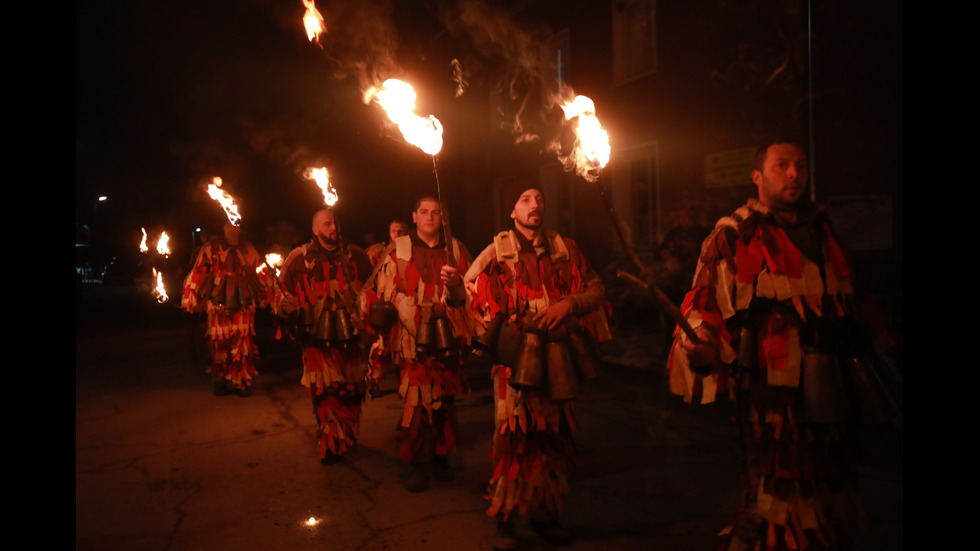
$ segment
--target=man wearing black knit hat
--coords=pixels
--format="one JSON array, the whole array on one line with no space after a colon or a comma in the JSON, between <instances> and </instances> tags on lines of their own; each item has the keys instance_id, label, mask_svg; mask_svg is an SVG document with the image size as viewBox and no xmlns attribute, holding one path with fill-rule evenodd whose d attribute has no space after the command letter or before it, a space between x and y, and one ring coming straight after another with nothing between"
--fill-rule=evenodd
<instances>
[{"instance_id":1,"label":"man wearing black knit hat","mask_svg":"<svg viewBox=\"0 0 980 551\"><path fill-rule=\"evenodd\" d=\"M476 339L477 346L492 357L496 408L493 453L494 470L487 495L491 502L488 514L498 519L493 548L501 550L515 549L514 523L517 515L529 513L531 526L552 545L568 545L572 538L559 522L569 467L574 461L572 434L577 428L573 406L582 381L595 376L594 342L609 338L607 303L602 283L573 240L543 229L545 198L538 184L515 183L505 195L514 228L495 235L493 242L479 255L463 278L469 292L483 315L485 333Z\"/></svg>"}]
</instances>

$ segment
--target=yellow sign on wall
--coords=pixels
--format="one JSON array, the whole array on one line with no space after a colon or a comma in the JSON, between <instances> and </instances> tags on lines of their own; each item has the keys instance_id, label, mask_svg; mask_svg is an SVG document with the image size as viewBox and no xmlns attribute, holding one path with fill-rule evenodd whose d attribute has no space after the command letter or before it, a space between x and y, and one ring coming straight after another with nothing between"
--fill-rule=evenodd
<instances>
[{"instance_id":1,"label":"yellow sign on wall","mask_svg":"<svg viewBox=\"0 0 980 551\"><path fill-rule=\"evenodd\" d=\"M754 164L757 147L750 147L705 155L704 163L705 188L716 188L748 185L752 185L751 174Z\"/></svg>"}]
</instances>

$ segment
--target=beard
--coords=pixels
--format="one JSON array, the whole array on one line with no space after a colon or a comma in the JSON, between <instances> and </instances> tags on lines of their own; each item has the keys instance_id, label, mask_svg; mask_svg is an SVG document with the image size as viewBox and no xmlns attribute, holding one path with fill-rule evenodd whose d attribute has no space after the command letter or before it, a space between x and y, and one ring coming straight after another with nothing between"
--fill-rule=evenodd
<instances>
[{"instance_id":1,"label":"beard","mask_svg":"<svg viewBox=\"0 0 980 551\"><path fill-rule=\"evenodd\" d=\"M340 242L339 237L335 233L335 237L331 238L326 236L322 234L318 234L317 236L320 242L325 245L329 247L337 247Z\"/></svg>"},{"instance_id":2,"label":"beard","mask_svg":"<svg viewBox=\"0 0 980 551\"><path fill-rule=\"evenodd\" d=\"M536 230L540 228L542 224L543 220L543 215L539 212L533 211L528 213L525 217L521 217L515 218L515 222L528 229ZM533 215L537 215L537 221L532 221L531 219Z\"/></svg>"}]
</instances>

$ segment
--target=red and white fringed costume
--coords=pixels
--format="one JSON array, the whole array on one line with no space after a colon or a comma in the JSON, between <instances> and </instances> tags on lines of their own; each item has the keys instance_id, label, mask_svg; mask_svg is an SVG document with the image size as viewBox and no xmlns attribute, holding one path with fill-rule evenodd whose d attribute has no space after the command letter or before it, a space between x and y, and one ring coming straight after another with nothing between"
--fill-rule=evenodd
<instances>
[{"instance_id":1,"label":"red and white fringed costume","mask_svg":"<svg viewBox=\"0 0 980 551\"><path fill-rule=\"evenodd\" d=\"M574 399L553 400L548 388L515 387L510 384L514 366L496 364L492 369L495 398L495 430L492 454L494 469L489 485L488 498L491 502L487 514L506 520L513 514L531 513L533 518L560 515L568 488L567 477L569 468L575 463L573 432L578 430L574 412ZM515 231L506 231L496 235L494 241L476 259L464 278L472 297L473 307L479 310L483 324L489 324L500 314L509 323L501 331L523 331L526 314L534 314L561 300L571 302L571 316L578 317L577 330L585 330L596 342L610 338L608 323L609 308L601 282L574 242L553 232L548 232L543 246L536 250L523 235Z\"/></svg>"},{"instance_id":2,"label":"red and white fringed costume","mask_svg":"<svg viewBox=\"0 0 980 551\"><path fill-rule=\"evenodd\" d=\"M381 378L379 355L387 355L400 372L399 394L404 400L404 410L398 424L400 435L397 455L402 461L425 465L436 457L444 458L455 450L458 428L454 397L466 388L458 347L469 343L473 322L468 310L465 290L460 286L454 291L443 284L439 273L447 261L447 248L442 237L438 245L431 247L413 233L394 239L392 251L383 259L377 276L376 293L368 299L390 301L398 311L399 323L382 335L383 349L376 350L372 364L375 378ZM432 345L421 346L416 340L417 328L427 325L432 328L437 321L448 326L456 343L454 350L436 351ZM464 245L454 239L453 253L459 273L464 273L472 260Z\"/></svg>"},{"instance_id":3,"label":"red and white fringed costume","mask_svg":"<svg viewBox=\"0 0 980 551\"><path fill-rule=\"evenodd\" d=\"M263 264L258 253L250 243L243 240L236 246L230 246L224 239L211 241L202 248L191 271L185 278L181 304L184 310L191 313L207 312L207 333L212 362L208 371L219 384L229 383L233 388L242 390L250 387L252 379L257 373L255 366L258 350L254 341L254 325L256 306L268 306L271 299L273 280L266 270L255 272Z\"/></svg>"},{"instance_id":4,"label":"red and white fringed costume","mask_svg":"<svg viewBox=\"0 0 980 551\"><path fill-rule=\"evenodd\" d=\"M299 300L297 339L303 348L303 374L301 382L308 390L317 422L318 454L321 460L343 455L355 444L366 390L364 362L365 358L359 334L350 334L348 340L341 341L338 335L317 335L315 327L319 318L335 311L333 319L346 314L359 333L364 331L354 296L370 272L367 256L359 248L351 247L345 252L339 248L328 251L314 240L291 251L283 265L280 276L285 291ZM284 292L279 288L277 306L281 301ZM304 324L304 309L308 316Z\"/></svg>"},{"instance_id":5,"label":"red and white fringed costume","mask_svg":"<svg viewBox=\"0 0 980 551\"><path fill-rule=\"evenodd\" d=\"M735 415L745 456L745 503L726 533L728 550L849 549L844 522L861 516L852 495L856 485L854 433L839 386L823 381L842 380L836 357L846 332L842 321L852 293L850 264L833 234L824 210L808 204L799 214L798 224L784 225L760 203L752 199L730 217L722 218L704 243L692 290L687 294L681 309L694 328L704 325L714 335L720 358L709 376L695 374L680 344L679 331L668 361L670 389L688 401L712 402L718 394L730 393L735 399Z\"/></svg>"}]
</instances>

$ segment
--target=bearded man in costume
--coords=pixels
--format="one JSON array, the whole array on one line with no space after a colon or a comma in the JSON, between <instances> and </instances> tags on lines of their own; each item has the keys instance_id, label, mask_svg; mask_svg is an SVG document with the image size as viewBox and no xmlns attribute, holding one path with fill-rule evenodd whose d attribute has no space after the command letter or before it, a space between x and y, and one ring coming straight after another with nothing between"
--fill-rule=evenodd
<instances>
[{"instance_id":1,"label":"bearded man in costume","mask_svg":"<svg viewBox=\"0 0 980 551\"><path fill-rule=\"evenodd\" d=\"M253 337L256 307L268 305L273 281L267 272L256 273L256 269L262 264L262 259L249 241L241 238L241 227L225 222L223 238L213 238L199 250L191 272L185 277L181 303L181 308L190 313L207 312L207 332L211 362L208 372L212 375L214 394L220 396L233 392L242 397L250 397L253 377L258 374L255 364L259 352Z\"/></svg>"},{"instance_id":2,"label":"bearded man in costume","mask_svg":"<svg viewBox=\"0 0 980 551\"><path fill-rule=\"evenodd\" d=\"M313 218L313 239L293 250L284 261L280 276L282 283L277 311L280 316L294 321L297 326L296 337L303 349L303 375L301 382L308 389L317 423L318 455L322 464L334 464L355 445L366 389L364 354L360 338L364 328L357 306L357 293L370 272L370 264L363 250L343 243L333 211L324 209L316 212Z\"/></svg>"},{"instance_id":3,"label":"bearded man in costume","mask_svg":"<svg viewBox=\"0 0 980 551\"><path fill-rule=\"evenodd\" d=\"M485 331L473 341L493 358L492 377L494 382L496 425L493 440L493 473L487 494L492 503L487 513L497 519L494 549L513 549L516 545L514 524L518 515L530 514L531 526L552 545L568 545L572 539L559 522L569 469L574 462L573 433L578 429L573 406L582 381L594 376L597 363L594 344L610 337L608 325L609 306L600 280L573 240L542 228L545 206L544 195L537 186L519 182L510 186L506 200L512 208L513 229L496 234L494 241L476 259L464 278L475 307L481 312Z\"/></svg>"},{"instance_id":4,"label":"bearded man in costume","mask_svg":"<svg viewBox=\"0 0 980 551\"><path fill-rule=\"evenodd\" d=\"M687 401L712 402L718 394L729 392L735 397L735 416L744 455L744 504L727 533L729 550L850 549L844 522L857 516L854 424L856 409L846 398L851 391L863 396L858 378L860 363L843 363L861 339L853 312L852 269L822 207L806 200L808 172L806 152L798 143L775 141L759 149L752 179L758 188L758 197L719 221L703 245L692 288L680 308L702 342L695 342L679 329L668 361L670 389Z\"/></svg>"},{"instance_id":5,"label":"bearded man in costume","mask_svg":"<svg viewBox=\"0 0 980 551\"><path fill-rule=\"evenodd\" d=\"M384 328L372 354L372 379L381 380L384 365L388 362L400 370L399 394L404 400L404 410L398 425L399 435L398 458L412 465L403 485L411 492L420 492L427 489L430 477L445 481L455 478L447 458L455 449L458 430L455 396L465 389L460 349L468 343L472 324L467 307L467 295L462 283L461 273L469 267L471 257L463 244L454 239L448 248L443 227L443 213L439 199L425 196L416 202L412 217L417 230L394 239L381 260L374 293L366 296L365 307L371 308L375 299L397 311L397 322L389 330Z\"/></svg>"}]
</instances>

